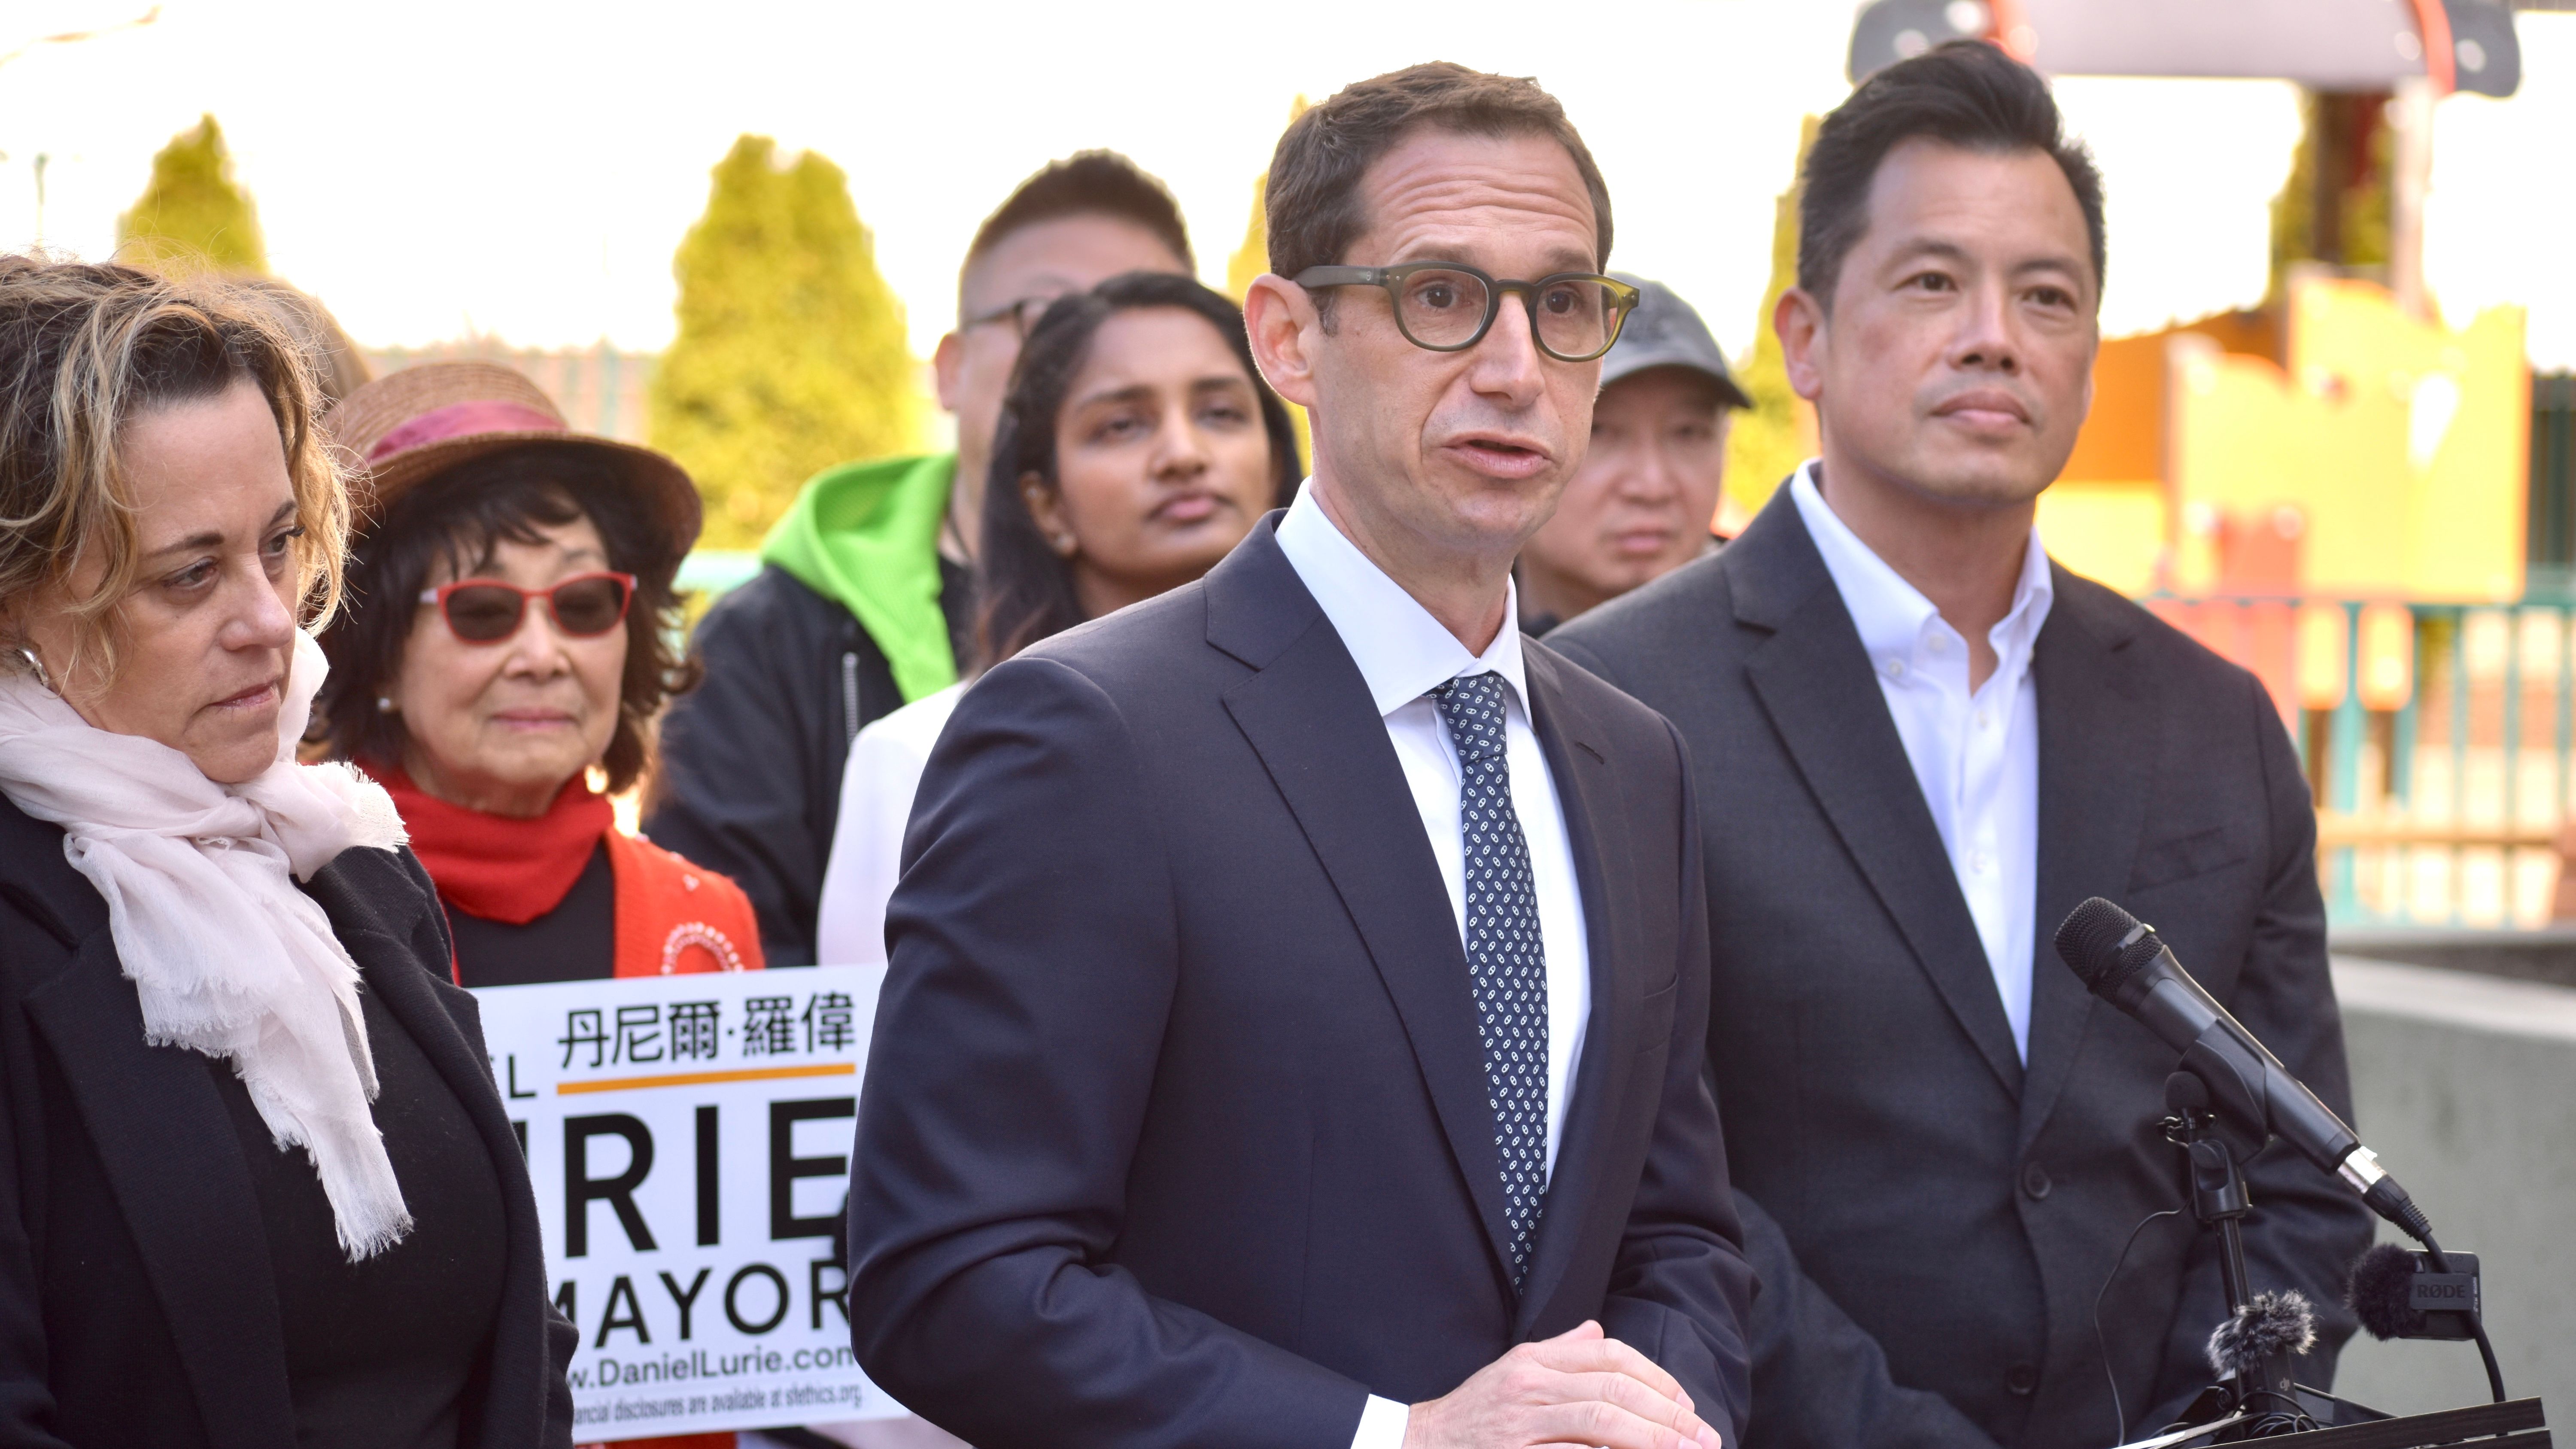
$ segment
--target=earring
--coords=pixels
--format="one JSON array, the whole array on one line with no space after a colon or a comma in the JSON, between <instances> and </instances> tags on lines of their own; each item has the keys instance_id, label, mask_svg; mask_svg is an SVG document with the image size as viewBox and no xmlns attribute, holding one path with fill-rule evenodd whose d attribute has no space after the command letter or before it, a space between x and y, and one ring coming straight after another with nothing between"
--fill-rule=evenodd
<instances>
[{"instance_id":1,"label":"earring","mask_svg":"<svg viewBox=\"0 0 2576 1449\"><path fill-rule=\"evenodd\" d=\"M41 657L29 646L16 646L16 652L25 663L38 684L48 692L60 695L49 676Z\"/></svg>"},{"instance_id":2,"label":"earring","mask_svg":"<svg viewBox=\"0 0 2576 1449\"><path fill-rule=\"evenodd\" d=\"M383 714L393 714L396 708L395 703L389 696L379 695L375 702L377 710Z\"/></svg>"},{"instance_id":3,"label":"earring","mask_svg":"<svg viewBox=\"0 0 2576 1449\"><path fill-rule=\"evenodd\" d=\"M1078 547L1078 539L1068 532L1053 535L1050 540L1054 548L1062 556L1071 557Z\"/></svg>"}]
</instances>

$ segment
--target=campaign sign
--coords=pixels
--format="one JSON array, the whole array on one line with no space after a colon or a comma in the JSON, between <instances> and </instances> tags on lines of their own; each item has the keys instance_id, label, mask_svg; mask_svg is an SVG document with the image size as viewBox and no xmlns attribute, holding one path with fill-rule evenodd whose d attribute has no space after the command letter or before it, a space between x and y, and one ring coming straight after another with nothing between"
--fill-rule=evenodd
<instances>
[{"instance_id":1,"label":"campaign sign","mask_svg":"<svg viewBox=\"0 0 2576 1449\"><path fill-rule=\"evenodd\" d=\"M896 1416L904 1411L867 1380L851 1353L845 1275L836 1253L858 1097L883 968L831 967L497 987L477 991L492 1067L530 1165L555 1303L581 1332L569 1372L578 1442Z\"/></svg>"}]
</instances>

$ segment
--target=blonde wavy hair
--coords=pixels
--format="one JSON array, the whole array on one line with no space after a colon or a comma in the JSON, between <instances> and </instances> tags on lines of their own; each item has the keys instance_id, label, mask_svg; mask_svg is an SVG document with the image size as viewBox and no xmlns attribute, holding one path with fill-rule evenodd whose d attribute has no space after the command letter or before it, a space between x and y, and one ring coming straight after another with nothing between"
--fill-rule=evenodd
<instances>
[{"instance_id":1,"label":"blonde wavy hair","mask_svg":"<svg viewBox=\"0 0 2576 1449\"><path fill-rule=\"evenodd\" d=\"M0 669L26 673L22 613L33 601L56 594L74 622L75 656L51 667L68 681L96 649L104 680L115 672L115 611L134 587L138 553L136 507L121 450L135 419L162 406L217 397L240 381L258 387L276 420L302 532L294 553L304 625L318 628L338 606L350 508L343 469L315 421L320 397L311 361L262 295L216 278L171 279L136 267L0 255L0 612L14 620L0 631ZM71 577L86 559L105 565L94 585L74 591Z\"/></svg>"}]
</instances>

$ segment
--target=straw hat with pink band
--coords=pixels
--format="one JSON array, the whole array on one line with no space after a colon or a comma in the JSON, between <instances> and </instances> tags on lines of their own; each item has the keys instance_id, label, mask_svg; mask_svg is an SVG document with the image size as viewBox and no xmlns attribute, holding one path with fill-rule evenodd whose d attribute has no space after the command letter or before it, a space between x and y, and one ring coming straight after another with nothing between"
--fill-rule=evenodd
<instances>
[{"instance_id":1,"label":"straw hat with pink band","mask_svg":"<svg viewBox=\"0 0 2576 1449\"><path fill-rule=\"evenodd\" d=\"M357 530L372 531L400 499L424 483L467 462L504 452L562 450L606 463L631 484L659 522L674 567L699 535L703 511L693 482L674 460L650 449L573 430L543 389L513 369L487 362L432 362L402 369L354 390L326 415L322 424L349 467L351 497Z\"/></svg>"}]
</instances>

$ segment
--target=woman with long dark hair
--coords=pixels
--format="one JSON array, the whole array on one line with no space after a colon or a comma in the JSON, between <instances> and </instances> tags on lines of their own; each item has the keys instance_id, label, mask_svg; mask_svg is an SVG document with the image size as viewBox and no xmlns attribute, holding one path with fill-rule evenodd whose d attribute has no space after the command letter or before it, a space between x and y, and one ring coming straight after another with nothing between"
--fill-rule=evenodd
<instances>
[{"instance_id":1,"label":"woman with long dark hair","mask_svg":"<svg viewBox=\"0 0 2576 1449\"><path fill-rule=\"evenodd\" d=\"M996 431L976 568L978 671L1064 630L1194 581L1239 543L1263 514L1292 500L1301 474L1290 416L1256 371L1236 304L1187 277L1136 272L1055 302L1030 332ZM884 914L914 793L929 752L965 684L898 709L861 731L852 749L818 923L819 959L828 964L882 964Z\"/></svg>"}]
</instances>

